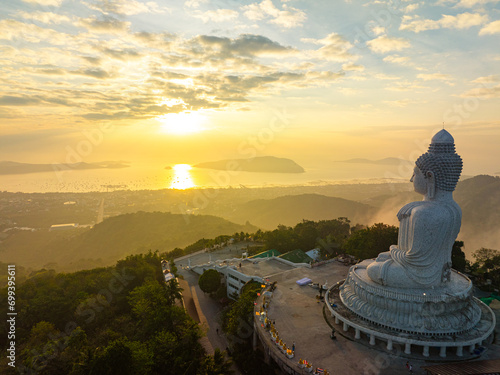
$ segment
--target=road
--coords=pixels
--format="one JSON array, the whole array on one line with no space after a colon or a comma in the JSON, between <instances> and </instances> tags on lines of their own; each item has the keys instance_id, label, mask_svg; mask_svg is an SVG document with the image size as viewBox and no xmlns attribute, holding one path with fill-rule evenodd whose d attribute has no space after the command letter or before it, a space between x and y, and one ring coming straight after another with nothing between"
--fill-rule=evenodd
<instances>
[{"instance_id":1,"label":"road","mask_svg":"<svg viewBox=\"0 0 500 375\"><path fill-rule=\"evenodd\" d=\"M220 327L220 319L221 307L219 303L204 293L198 286L198 275L190 271L183 269L179 269L179 274L183 276L185 281L187 281L190 287L194 287L196 292L201 309L208 323L208 328L206 335L213 348L219 348L222 350L226 350L228 343ZM232 368L235 375L240 375L241 373L234 364Z\"/></svg>"}]
</instances>

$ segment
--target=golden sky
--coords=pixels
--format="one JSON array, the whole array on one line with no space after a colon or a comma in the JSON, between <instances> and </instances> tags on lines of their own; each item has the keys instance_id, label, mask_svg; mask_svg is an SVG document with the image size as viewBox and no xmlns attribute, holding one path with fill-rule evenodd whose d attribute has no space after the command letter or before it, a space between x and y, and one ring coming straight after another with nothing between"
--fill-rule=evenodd
<instances>
[{"instance_id":1,"label":"golden sky","mask_svg":"<svg viewBox=\"0 0 500 375\"><path fill-rule=\"evenodd\" d=\"M435 130L445 125L455 138L458 152L464 157L466 173L500 173L500 109L500 8L498 0L449 0L427 1L383 0L285 0L239 1L218 0L158 1L116 0L18 0L1 3L0 30L0 159L24 162L65 162L73 150L83 161L122 160L167 165L255 155L272 155L291 158L304 165L360 157L375 159L393 156L413 160L424 150Z\"/></svg>"}]
</instances>

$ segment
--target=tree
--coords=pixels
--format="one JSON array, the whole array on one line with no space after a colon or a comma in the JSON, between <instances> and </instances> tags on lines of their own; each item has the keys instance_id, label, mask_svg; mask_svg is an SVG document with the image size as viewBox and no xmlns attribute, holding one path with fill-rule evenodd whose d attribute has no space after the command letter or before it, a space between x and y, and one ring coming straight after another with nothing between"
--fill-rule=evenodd
<instances>
[{"instance_id":1,"label":"tree","mask_svg":"<svg viewBox=\"0 0 500 375\"><path fill-rule=\"evenodd\" d=\"M491 280L486 285L487 289L494 290L500 288L500 251L492 249L485 248L481 248L473 253L473 256L476 260L471 266L472 271L475 275L480 277L480 280L484 281Z\"/></svg>"},{"instance_id":2,"label":"tree","mask_svg":"<svg viewBox=\"0 0 500 375\"><path fill-rule=\"evenodd\" d=\"M183 249L177 247L165 254L162 255L165 257L172 258L172 259L180 257L183 255L184 255L184 253Z\"/></svg>"},{"instance_id":3,"label":"tree","mask_svg":"<svg viewBox=\"0 0 500 375\"><path fill-rule=\"evenodd\" d=\"M492 249L484 248L474 251L473 255L476 264L483 272L487 272L495 270L500 268L500 251Z\"/></svg>"},{"instance_id":4,"label":"tree","mask_svg":"<svg viewBox=\"0 0 500 375\"><path fill-rule=\"evenodd\" d=\"M307 251L315 247L319 235L316 222L307 220L303 220L302 222L297 224L294 228L294 232L296 235L296 248L302 249L303 251ZM293 250L292 248L288 250Z\"/></svg>"},{"instance_id":5,"label":"tree","mask_svg":"<svg viewBox=\"0 0 500 375\"><path fill-rule=\"evenodd\" d=\"M174 276L178 277L178 269L173 258L172 257L169 261L169 265L170 271Z\"/></svg>"},{"instance_id":6,"label":"tree","mask_svg":"<svg viewBox=\"0 0 500 375\"><path fill-rule=\"evenodd\" d=\"M169 305L173 305L175 302L175 300L181 300L182 298L182 293L183 289L180 286L177 280L178 279L172 279L167 282L166 283L165 287L167 302Z\"/></svg>"},{"instance_id":7,"label":"tree","mask_svg":"<svg viewBox=\"0 0 500 375\"><path fill-rule=\"evenodd\" d=\"M131 349L124 340L116 340L106 347L103 352L95 360L90 372L90 375L134 375L133 368L133 357Z\"/></svg>"},{"instance_id":8,"label":"tree","mask_svg":"<svg viewBox=\"0 0 500 375\"><path fill-rule=\"evenodd\" d=\"M171 312L172 305L167 297L165 287L154 280L147 280L144 284L131 291L128 298L133 314L138 318L137 322L140 327L143 334L147 336L156 331L158 327L163 326L168 323L171 317L172 310Z\"/></svg>"},{"instance_id":9,"label":"tree","mask_svg":"<svg viewBox=\"0 0 500 375\"><path fill-rule=\"evenodd\" d=\"M389 251L391 245L397 244L398 238L398 227L388 225L381 223L377 223L365 229L354 232L346 242L345 241L344 248L345 252L360 259L365 259L374 258L381 252Z\"/></svg>"},{"instance_id":10,"label":"tree","mask_svg":"<svg viewBox=\"0 0 500 375\"><path fill-rule=\"evenodd\" d=\"M197 372L197 375L230 375L234 373L231 369L231 361L225 359L225 353L218 348L216 348L213 356L211 355L205 355Z\"/></svg>"},{"instance_id":11,"label":"tree","mask_svg":"<svg viewBox=\"0 0 500 375\"><path fill-rule=\"evenodd\" d=\"M165 329L161 330L154 335L150 341L150 345L155 361L153 367L153 374L175 375L182 374L194 375L203 355L203 349L198 341L199 337L199 330L191 329L185 329L191 327L180 324L185 327L177 332L173 332ZM197 325L191 320L192 324Z\"/></svg>"},{"instance_id":12,"label":"tree","mask_svg":"<svg viewBox=\"0 0 500 375\"><path fill-rule=\"evenodd\" d=\"M283 253L293 250L297 248L297 235L292 228L283 225L279 225L278 228L272 231L264 233L264 239L267 249L274 249L279 251Z\"/></svg>"},{"instance_id":13,"label":"tree","mask_svg":"<svg viewBox=\"0 0 500 375\"><path fill-rule=\"evenodd\" d=\"M249 333L251 333L253 329L253 316L254 302L257 297L257 293L262 289L260 283L250 282L243 287L240 295L237 300L232 303L229 309L225 311L223 319L222 330L230 337L238 337L242 339L250 337Z\"/></svg>"},{"instance_id":14,"label":"tree","mask_svg":"<svg viewBox=\"0 0 500 375\"><path fill-rule=\"evenodd\" d=\"M465 269L468 263L466 259L465 254L462 250L464 246L464 242L462 241L455 241L452 248L451 261L452 259L452 268L460 272L465 272Z\"/></svg>"},{"instance_id":15,"label":"tree","mask_svg":"<svg viewBox=\"0 0 500 375\"><path fill-rule=\"evenodd\" d=\"M231 341L233 353L232 354L234 360L243 373L250 375L273 374L274 370L264 362L260 351L253 351L250 341L253 331L254 302L257 297L257 293L262 289L260 283L250 282L244 286L238 299L231 304L228 309L223 312L222 323L222 328L226 335Z\"/></svg>"},{"instance_id":16,"label":"tree","mask_svg":"<svg viewBox=\"0 0 500 375\"><path fill-rule=\"evenodd\" d=\"M199 278L198 283L201 290L205 293L214 293L220 288L221 284L221 277L218 271L213 269L209 269L204 271L202 275Z\"/></svg>"}]
</instances>

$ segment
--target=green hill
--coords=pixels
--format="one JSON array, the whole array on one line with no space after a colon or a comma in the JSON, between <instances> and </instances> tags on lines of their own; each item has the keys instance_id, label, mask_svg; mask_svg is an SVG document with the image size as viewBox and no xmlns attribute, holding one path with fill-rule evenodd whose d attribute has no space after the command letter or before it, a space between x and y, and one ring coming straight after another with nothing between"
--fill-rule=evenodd
<instances>
[{"instance_id":1,"label":"green hill","mask_svg":"<svg viewBox=\"0 0 500 375\"><path fill-rule=\"evenodd\" d=\"M83 229L64 232L26 232L10 237L2 243L3 250L1 253L3 262L13 262L28 267L39 269L46 265L52 268L67 270L75 270L110 265L127 255L147 252L149 250L169 251L177 247L184 247L202 238L213 238L223 234L230 235L236 232L253 232L258 229L250 225L239 225L218 217L203 215L185 215L157 212L139 212L111 217L96 225L91 229Z\"/></svg>"}]
</instances>

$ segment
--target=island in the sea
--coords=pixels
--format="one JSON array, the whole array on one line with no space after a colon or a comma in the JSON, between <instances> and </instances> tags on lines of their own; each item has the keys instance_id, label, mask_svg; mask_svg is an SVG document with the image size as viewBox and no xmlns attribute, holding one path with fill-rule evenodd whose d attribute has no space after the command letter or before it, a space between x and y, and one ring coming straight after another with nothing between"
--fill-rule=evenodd
<instances>
[{"instance_id":1,"label":"island in the sea","mask_svg":"<svg viewBox=\"0 0 500 375\"><path fill-rule=\"evenodd\" d=\"M230 159L208 162L200 163L193 166L199 168L222 170L236 170L249 172L272 173L303 173L305 172L304 168L299 165L294 161L290 159L271 156L265 156L261 157L257 157L246 159Z\"/></svg>"},{"instance_id":2,"label":"island in the sea","mask_svg":"<svg viewBox=\"0 0 500 375\"><path fill-rule=\"evenodd\" d=\"M45 172L51 172L55 170L59 171L64 170L75 170L98 169L109 168L107 169L125 168L130 166L126 162L116 161L112 161L88 163L83 162L66 164L61 163L45 164L37 164L23 163L8 161L0 161L0 175L15 174L21 174Z\"/></svg>"}]
</instances>

